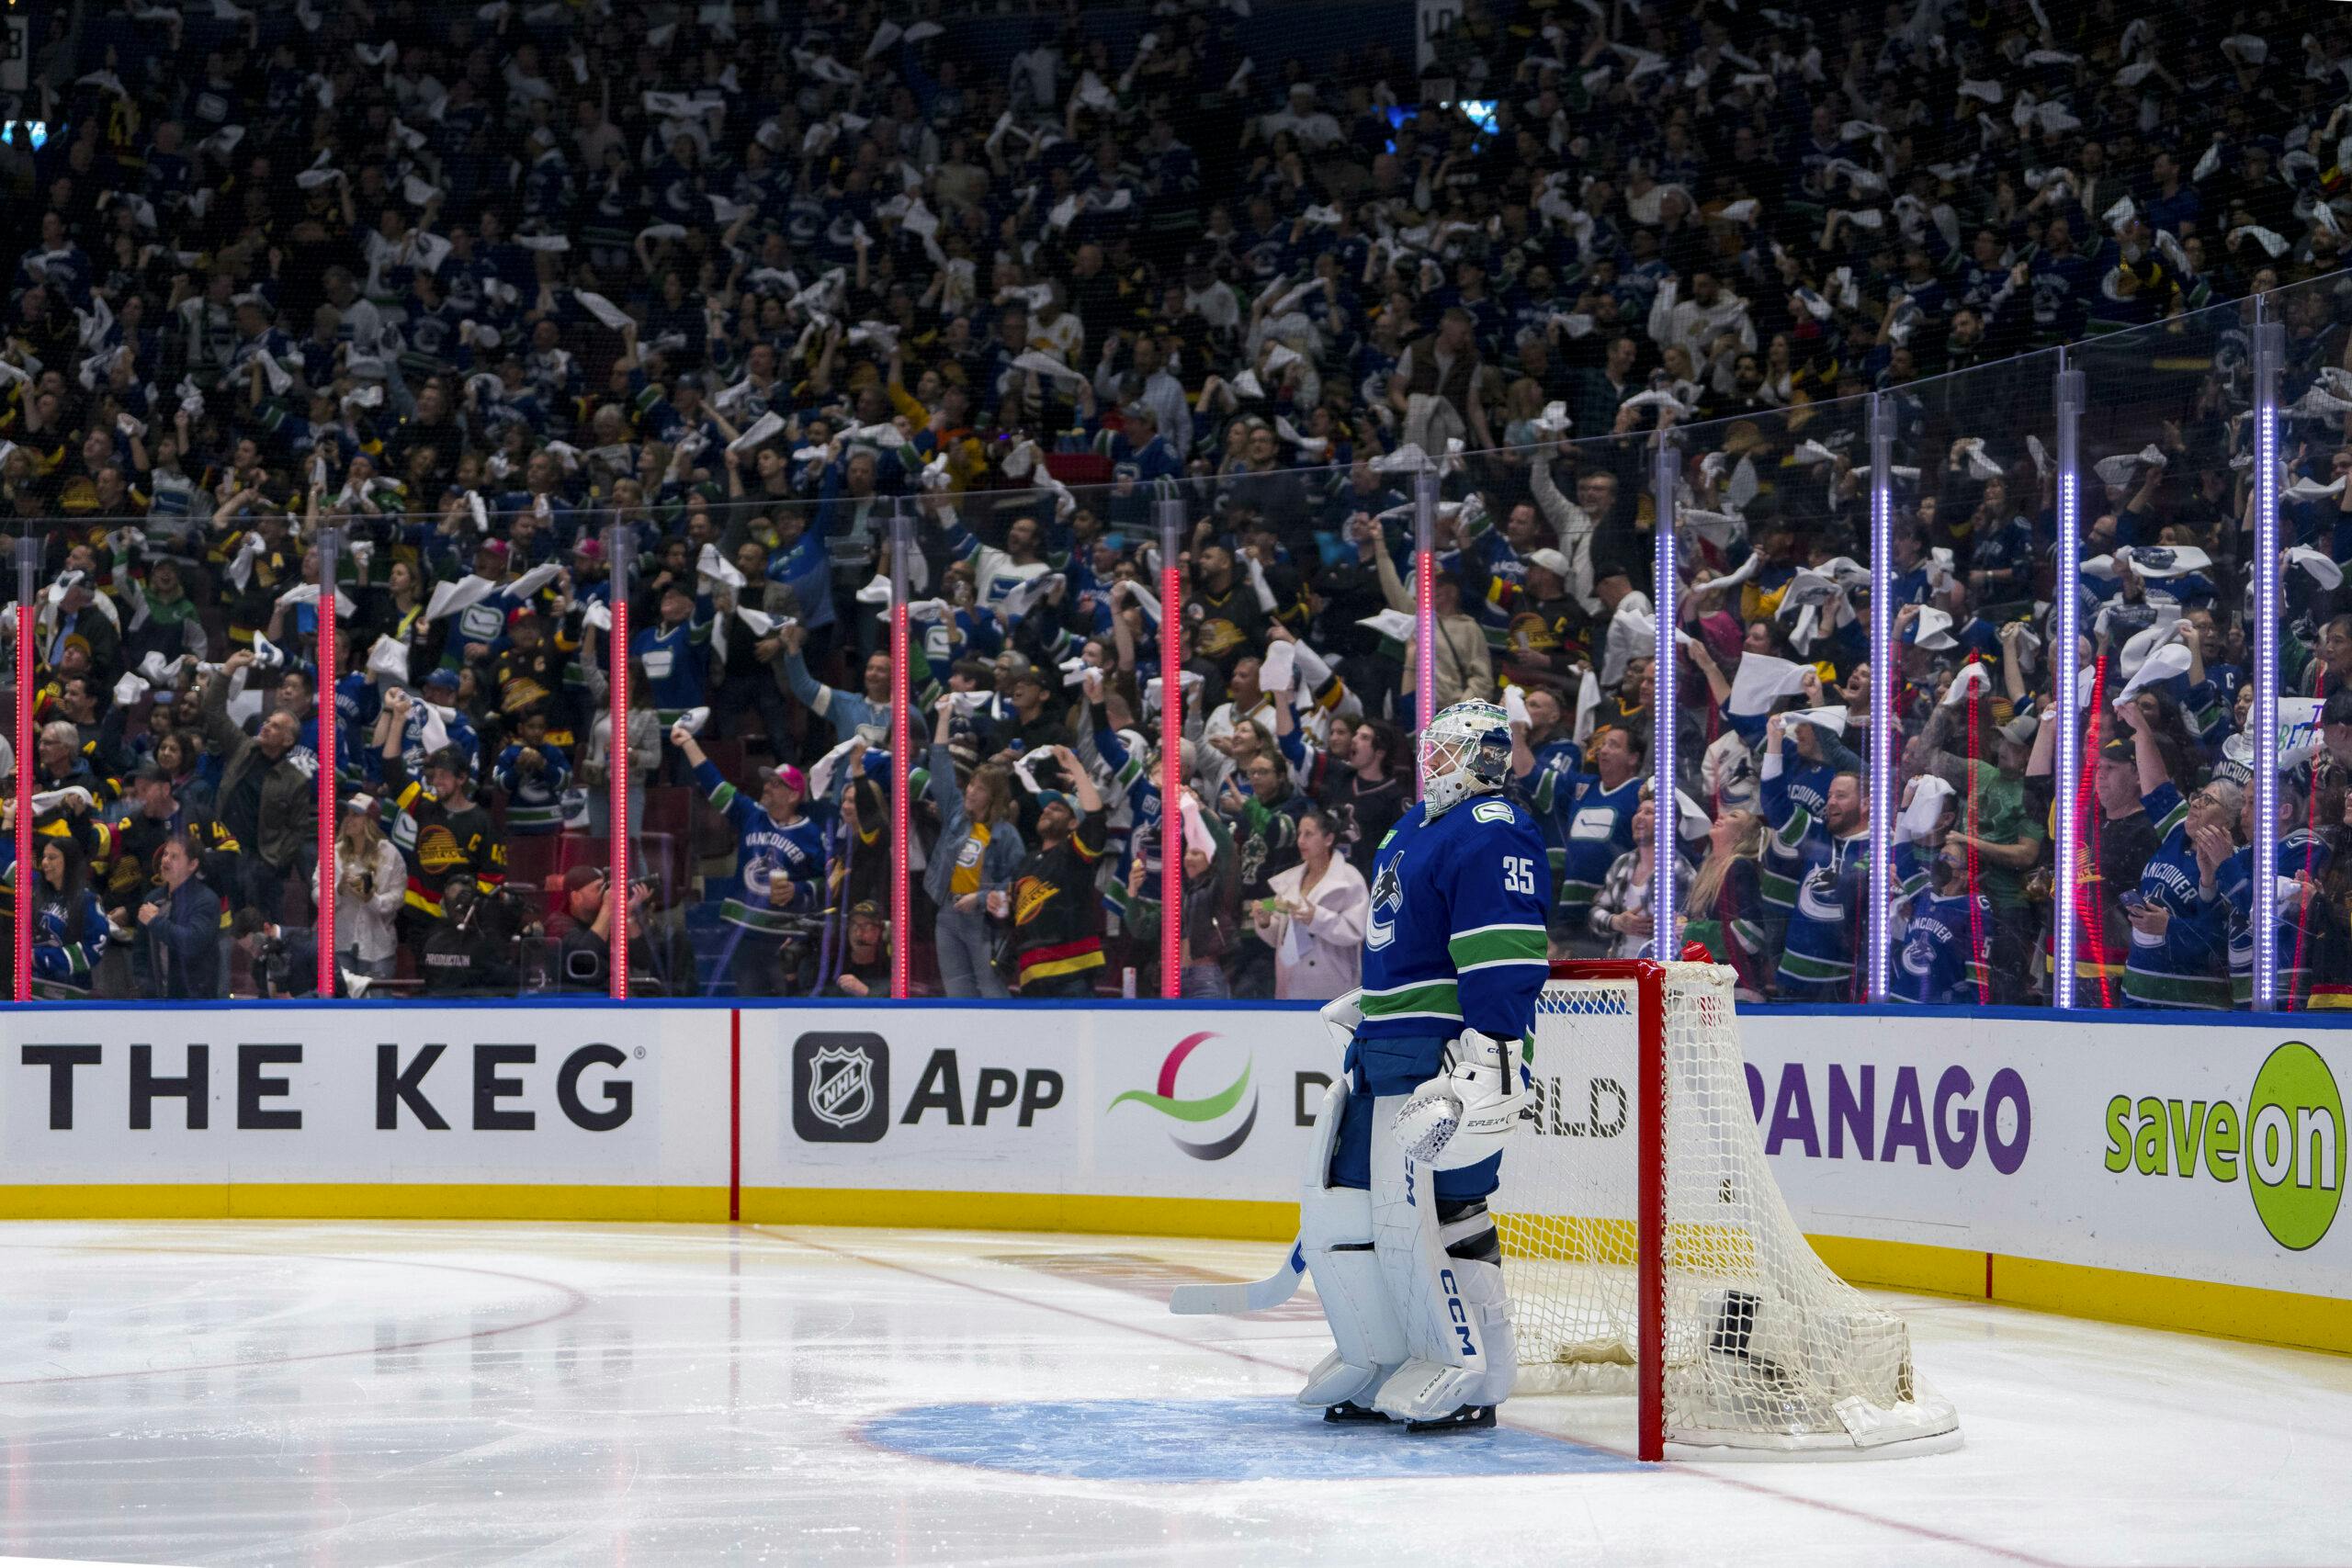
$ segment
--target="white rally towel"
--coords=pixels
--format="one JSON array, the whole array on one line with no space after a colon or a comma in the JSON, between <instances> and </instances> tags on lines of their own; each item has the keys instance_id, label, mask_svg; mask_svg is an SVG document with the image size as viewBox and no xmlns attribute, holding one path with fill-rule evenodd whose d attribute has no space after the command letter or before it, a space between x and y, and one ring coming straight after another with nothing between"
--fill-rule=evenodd
<instances>
[{"instance_id":1,"label":"white rally towel","mask_svg":"<svg viewBox=\"0 0 2352 1568\"><path fill-rule=\"evenodd\" d=\"M1293 644L1286 641L1276 641L1270 646L1263 659L1260 674L1261 689L1270 694L1287 694L1293 686L1295 657Z\"/></svg>"},{"instance_id":2,"label":"white rally towel","mask_svg":"<svg viewBox=\"0 0 2352 1568\"><path fill-rule=\"evenodd\" d=\"M1742 655L1727 702L1729 714L1737 716L1758 716L1769 713L1775 700L1802 693L1810 666L1752 651Z\"/></svg>"},{"instance_id":3,"label":"white rally towel","mask_svg":"<svg viewBox=\"0 0 2352 1568\"><path fill-rule=\"evenodd\" d=\"M726 559L715 544L705 544L697 559L696 568L698 581L717 581L737 591L742 590L746 585L746 581L741 571Z\"/></svg>"},{"instance_id":4,"label":"white rally towel","mask_svg":"<svg viewBox=\"0 0 2352 1568\"><path fill-rule=\"evenodd\" d=\"M2341 584L2344 574L2341 567L2324 552L2307 546L2296 546L2287 552L2286 560L2289 565L2301 568L2312 577L2323 590L2332 591Z\"/></svg>"},{"instance_id":5,"label":"white rally towel","mask_svg":"<svg viewBox=\"0 0 2352 1568\"><path fill-rule=\"evenodd\" d=\"M771 409L756 419L730 442L727 442L727 451L749 451L763 442L771 442L783 434L783 416Z\"/></svg>"},{"instance_id":6,"label":"white rally towel","mask_svg":"<svg viewBox=\"0 0 2352 1568\"><path fill-rule=\"evenodd\" d=\"M1580 671L1572 737L1579 746L1589 740L1596 727L1598 712L1601 699L1600 683L1593 671L1589 666Z\"/></svg>"},{"instance_id":7,"label":"white rally towel","mask_svg":"<svg viewBox=\"0 0 2352 1568\"><path fill-rule=\"evenodd\" d=\"M1164 696L1164 682L1160 678L1153 677L1147 682L1144 694L1146 711L1159 711ZM1180 684L1189 699L1192 694L1204 682L1204 678L1198 672L1187 670L1180 672Z\"/></svg>"},{"instance_id":8,"label":"white rally towel","mask_svg":"<svg viewBox=\"0 0 2352 1568\"><path fill-rule=\"evenodd\" d=\"M1834 705L1813 708L1793 710L1783 716L1785 723L1800 722L1810 724L1841 737L1846 731L1849 716L1844 705Z\"/></svg>"},{"instance_id":9,"label":"white rally towel","mask_svg":"<svg viewBox=\"0 0 2352 1568\"><path fill-rule=\"evenodd\" d=\"M584 290L575 290L572 299L606 327L616 332L625 332L634 324L634 320L601 293Z\"/></svg>"},{"instance_id":10,"label":"white rally towel","mask_svg":"<svg viewBox=\"0 0 2352 1568\"><path fill-rule=\"evenodd\" d=\"M1932 773L1922 773L1915 779L1909 802L1903 807L1896 823L1895 839L1897 842L1926 840L1934 833L1939 821L1944 803L1956 794L1952 786L1943 779Z\"/></svg>"},{"instance_id":11,"label":"white rally towel","mask_svg":"<svg viewBox=\"0 0 2352 1568\"><path fill-rule=\"evenodd\" d=\"M277 598L277 603L281 605L293 606L317 604L321 596L318 585L306 583L290 590ZM356 613L356 604L349 596L338 588L335 594L335 607L338 617L355 616Z\"/></svg>"},{"instance_id":12,"label":"white rally towel","mask_svg":"<svg viewBox=\"0 0 2352 1568\"><path fill-rule=\"evenodd\" d=\"M390 684L404 685L410 681L409 650L405 644L388 636L379 636L369 650L365 669L370 677L379 677Z\"/></svg>"},{"instance_id":13,"label":"white rally towel","mask_svg":"<svg viewBox=\"0 0 2352 1568\"><path fill-rule=\"evenodd\" d=\"M2176 642L2161 648L2152 653L2131 678L2114 701L2119 713L2143 687L2166 680L2186 675L2191 667L2191 657L2187 648Z\"/></svg>"},{"instance_id":14,"label":"white rally towel","mask_svg":"<svg viewBox=\"0 0 2352 1568\"><path fill-rule=\"evenodd\" d=\"M1980 663L1972 663L1963 667L1955 677L1939 705L1958 706L1973 699L1976 694L1991 688L1991 675L1987 667Z\"/></svg>"},{"instance_id":15,"label":"white rally towel","mask_svg":"<svg viewBox=\"0 0 2352 1568\"><path fill-rule=\"evenodd\" d=\"M425 620L430 623L458 613L485 599L496 590L496 584L478 575L469 574L455 581L439 583L435 586L426 606Z\"/></svg>"}]
</instances>

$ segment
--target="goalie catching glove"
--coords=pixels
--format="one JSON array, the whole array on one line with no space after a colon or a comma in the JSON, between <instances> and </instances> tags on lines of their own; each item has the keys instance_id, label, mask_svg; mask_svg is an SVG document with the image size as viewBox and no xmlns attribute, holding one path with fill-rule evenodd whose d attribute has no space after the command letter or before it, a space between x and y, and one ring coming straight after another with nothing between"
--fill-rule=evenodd
<instances>
[{"instance_id":1,"label":"goalie catching glove","mask_svg":"<svg viewBox=\"0 0 2352 1568\"><path fill-rule=\"evenodd\" d=\"M1399 1109L1391 1126L1396 1142L1413 1160L1439 1170L1459 1169L1496 1156L1527 1111L1531 1098L1517 1043L1498 1041L1474 1029L1466 1029L1445 1048L1445 1070L1417 1087Z\"/></svg>"}]
</instances>

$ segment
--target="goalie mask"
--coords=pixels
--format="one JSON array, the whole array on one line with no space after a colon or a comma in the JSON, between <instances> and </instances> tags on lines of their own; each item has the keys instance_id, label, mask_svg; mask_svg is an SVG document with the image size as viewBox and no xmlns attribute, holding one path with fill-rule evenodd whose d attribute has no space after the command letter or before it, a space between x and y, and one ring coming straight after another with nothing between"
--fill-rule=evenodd
<instances>
[{"instance_id":1,"label":"goalie mask","mask_svg":"<svg viewBox=\"0 0 2352 1568\"><path fill-rule=\"evenodd\" d=\"M1469 796L1500 792L1506 783L1510 759L1509 720L1500 705L1467 700L1452 705L1435 715L1419 739L1419 755L1427 815L1431 820Z\"/></svg>"}]
</instances>

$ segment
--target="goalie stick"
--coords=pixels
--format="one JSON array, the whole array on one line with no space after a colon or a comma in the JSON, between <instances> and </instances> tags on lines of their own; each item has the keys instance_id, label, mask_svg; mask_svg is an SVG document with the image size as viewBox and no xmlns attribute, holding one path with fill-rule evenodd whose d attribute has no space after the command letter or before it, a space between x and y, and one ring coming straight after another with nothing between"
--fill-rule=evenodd
<instances>
[{"instance_id":1,"label":"goalie stick","mask_svg":"<svg viewBox=\"0 0 2352 1568\"><path fill-rule=\"evenodd\" d=\"M1295 1239L1282 1267L1267 1279L1250 1283L1198 1284L1179 1285L1170 1292L1170 1309L1172 1314L1188 1315L1233 1314L1272 1308L1291 1299L1306 1269L1303 1250Z\"/></svg>"}]
</instances>

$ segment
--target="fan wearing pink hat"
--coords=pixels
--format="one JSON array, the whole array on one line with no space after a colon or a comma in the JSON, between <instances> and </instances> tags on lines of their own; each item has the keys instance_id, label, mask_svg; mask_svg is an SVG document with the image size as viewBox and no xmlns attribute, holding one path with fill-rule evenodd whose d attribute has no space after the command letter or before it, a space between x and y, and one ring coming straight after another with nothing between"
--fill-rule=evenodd
<instances>
[{"instance_id":1,"label":"fan wearing pink hat","mask_svg":"<svg viewBox=\"0 0 2352 1568\"><path fill-rule=\"evenodd\" d=\"M740 997L786 995L789 976L782 973L777 955L784 937L797 934L793 917L820 911L825 888L826 857L823 826L802 810L808 788L802 770L789 764L759 768L756 803L725 779L699 745L688 723L681 721L669 733L692 767L697 782L737 833L739 889L722 901L721 919L735 930L729 939L729 966Z\"/></svg>"}]
</instances>

